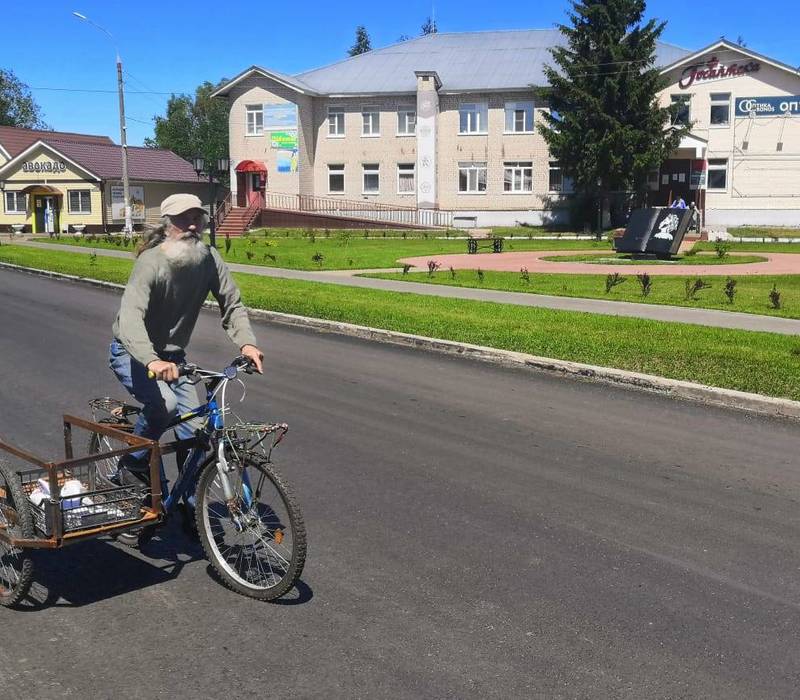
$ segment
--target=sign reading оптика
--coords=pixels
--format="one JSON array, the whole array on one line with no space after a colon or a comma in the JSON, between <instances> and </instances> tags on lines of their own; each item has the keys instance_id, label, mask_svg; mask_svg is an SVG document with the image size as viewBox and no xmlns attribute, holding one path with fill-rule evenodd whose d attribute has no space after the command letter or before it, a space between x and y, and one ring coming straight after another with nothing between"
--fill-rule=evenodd
<instances>
[{"instance_id":1,"label":"sign reading \u043e\u043f\u0442\u0438\u043a\u0430","mask_svg":"<svg viewBox=\"0 0 800 700\"><path fill-rule=\"evenodd\" d=\"M748 116L753 113L756 116L774 116L785 115L800 116L800 96L766 96L762 97L737 97L735 100L735 116Z\"/></svg>"}]
</instances>

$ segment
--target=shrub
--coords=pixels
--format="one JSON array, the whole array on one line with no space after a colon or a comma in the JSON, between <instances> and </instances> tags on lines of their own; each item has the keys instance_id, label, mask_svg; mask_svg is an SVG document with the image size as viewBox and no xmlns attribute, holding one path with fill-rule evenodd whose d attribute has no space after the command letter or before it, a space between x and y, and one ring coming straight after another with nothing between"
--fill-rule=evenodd
<instances>
[{"instance_id":1,"label":"shrub","mask_svg":"<svg viewBox=\"0 0 800 700\"><path fill-rule=\"evenodd\" d=\"M526 284L530 284L530 277L528 269L524 267L520 269L520 273L521 281Z\"/></svg>"},{"instance_id":2,"label":"shrub","mask_svg":"<svg viewBox=\"0 0 800 700\"><path fill-rule=\"evenodd\" d=\"M317 251L311 258L314 263L321 267L324 261L324 256L321 252Z\"/></svg>"},{"instance_id":3,"label":"shrub","mask_svg":"<svg viewBox=\"0 0 800 700\"><path fill-rule=\"evenodd\" d=\"M728 243L721 241L717 241L714 246L718 259L724 259L729 253L729 249L730 247Z\"/></svg>"},{"instance_id":4,"label":"shrub","mask_svg":"<svg viewBox=\"0 0 800 700\"><path fill-rule=\"evenodd\" d=\"M689 257L696 256L700 249L697 243L695 243L692 247L684 252L684 257Z\"/></svg>"},{"instance_id":5,"label":"shrub","mask_svg":"<svg viewBox=\"0 0 800 700\"><path fill-rule=\"evenodd\" d=\"M478 282L482 284L484 280L484 272L479 267L476 272Z\"/></svg>"},{"instance_id":6,"label":"shrub","mask_svg":"<svg viewBox=\"0 0 800 700\"><path fill-rule=\"evenodd\" d=\"M449 270L451 278L452 279L454 280L456 277L456 272L452 266L450 266Z\"/></svg>"},{"instance_id":7,"label":"shrub","mask_svg":"<svg viewBox=\"0 0 800 700\"><path fill-rule=\"evenodd\" d=\"M403 264L403 268L402 273L404 275L408 275L409 271L410 270L412 266L409 264Z\"/></svg>"},{"instance_id":8,"label":"shrub","mask_svg":"<svg viewBox=\"0 0 800 700\"><path fill-rule=\"evenodd\" d=\"M781 293L774 284L773 287L769 294L769 298L772 308L777 310L781 308Z\"/></svg>"},{"instance_id":9,"label":"shrub","mask_svg":"<svg viewBox=\"0 0 800 700\"><path fill-rule=\"evenodd\" d=\"M613 288L625 282L626 278L622 276L617 272L607 275L605 283L605 291L607 295Z\"/></svg>"},{"instance_id":10,"label":"shrub","mask_svg":"<svg viewBox=\"0 0 800 700\"><path fill-rule=\"evenodd\" d=\"M730 277L728 277L725 284L724 288L724 292L729 304L733 304L735 298L737 281Z\"/></svg>"},{"instance_id":11,"label":"shrub","mask_svg":"<svg viewBox=\"0 0 800 700\"><path fill-rule=\"evenodd\" d=\"M440 263L434 260L429 260L427 265L428 267L428 277L432 277L436 271L440 268Z\"/></svg>"},{"instance_id":12,"label":"shrub","mask_svg":"<svg viewBox=\"0 0 800 700\"><path fill-rule=\"evenodd\" d=\"M693 279L687 278L685 282L685 300L697 300L696 296L699 291L712 287L711 283L707 283L700 277Z\"/></svg>"},{"instance_id":13,"label":"shrub","mask_svg":"<svg viewBox=\"0 0 800 700\"><path fill-rule=\"evenodd\" d=\"M254 254L251 250L247 250L246 252L246 256L248 260L252 260L254 256Z\"/></svg>"},{"instance_id":14,"label":"shrub","mask_svg":"<svg viewBox=\"0 0 800 700\"><path fill-rule=\"evenodd\" d=\"M646 273L637 274L637 279L640 285L642 297L647 297L652 289L652 278L649 274L645 272Z\"/></svg>"}]
</instances>

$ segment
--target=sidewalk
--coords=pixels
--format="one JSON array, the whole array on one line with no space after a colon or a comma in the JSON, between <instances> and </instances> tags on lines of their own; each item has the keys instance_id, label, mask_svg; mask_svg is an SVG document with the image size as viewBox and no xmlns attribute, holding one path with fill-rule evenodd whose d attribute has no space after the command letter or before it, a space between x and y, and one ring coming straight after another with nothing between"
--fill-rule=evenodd
<instances>
[{"instance_id":1,"label":"sidewalk","mask_svg":"<svg viewBox=\"0 0 800 700\"><path fill-rule=\"evenodd\" d=\"M230 270L238 272L269 277L317 282L389 291L502 303L569 311L574 311L725 328L767 332L789 335L800 335L800 320L725 311L612 301L597 299L563 297L483 289L455 287L420 283L357 277L358 274L371 271L363 270L329 271L303 271L229 263ZM131 258L131 252L93 248L78 248L69 245L15 241L16 244L42 249L47 248L72 252L94 252L99 256Z\"/></svg>"}]
</instances>

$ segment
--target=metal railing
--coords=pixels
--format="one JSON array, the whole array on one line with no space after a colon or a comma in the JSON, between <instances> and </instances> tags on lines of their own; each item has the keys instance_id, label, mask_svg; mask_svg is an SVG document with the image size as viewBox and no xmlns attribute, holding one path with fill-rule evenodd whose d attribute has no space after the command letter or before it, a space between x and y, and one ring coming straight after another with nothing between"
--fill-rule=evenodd
<instances>
[{"instance_id":1,"label":"metal railing","mask_svg":"<svg viewBox=\"0 0 800 700\"><path fill-rule=\"evenodd\" d=\"M264 195L264 208L303 212L329 216L369 219L379 223L436 228L452 226L453 215L451 211L428 209L366 201L351 200L311 195L288 194L266 191Z\"/></svg>"},{"instance_id":2,"label":"metal railing","mask_svg":"<svg viewBox=\"0 0 800 700\"><path fill-rule=\"evenodd\" d=\"M228 191L228 193L222 202L218 206L215 212L215 223L217 228L221 225L227 215L232 207L232 193Z\"/></svg>"}]
</instances>

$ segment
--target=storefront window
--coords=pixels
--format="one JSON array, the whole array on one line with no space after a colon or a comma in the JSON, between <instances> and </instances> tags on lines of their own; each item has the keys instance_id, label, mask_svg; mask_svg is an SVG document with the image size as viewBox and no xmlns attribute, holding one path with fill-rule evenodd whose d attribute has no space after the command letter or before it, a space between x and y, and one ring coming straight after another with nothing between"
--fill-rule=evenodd
<instances>
[{"instance_id":1,"label":"storefront window","mask_svg":"<svg viewBox=\"0 0 800 700\"><path fill-rule=\"evenodd\" d=\"M25 214L27 210L26 203L26 195L18 192L10 191L5 192L5 212L9 214Z\"/></svg>"},{"instance_id":2,"label":"storefront window","mask_svg":"<svg viewBox=\"0 0 800 700\"><path fill-rule=\"evenodd\" d=\"M69 210L70 213L88 214L91 213L91 194L89 190L70 190L68 194Z\"/></svg>"}]
</instances>

